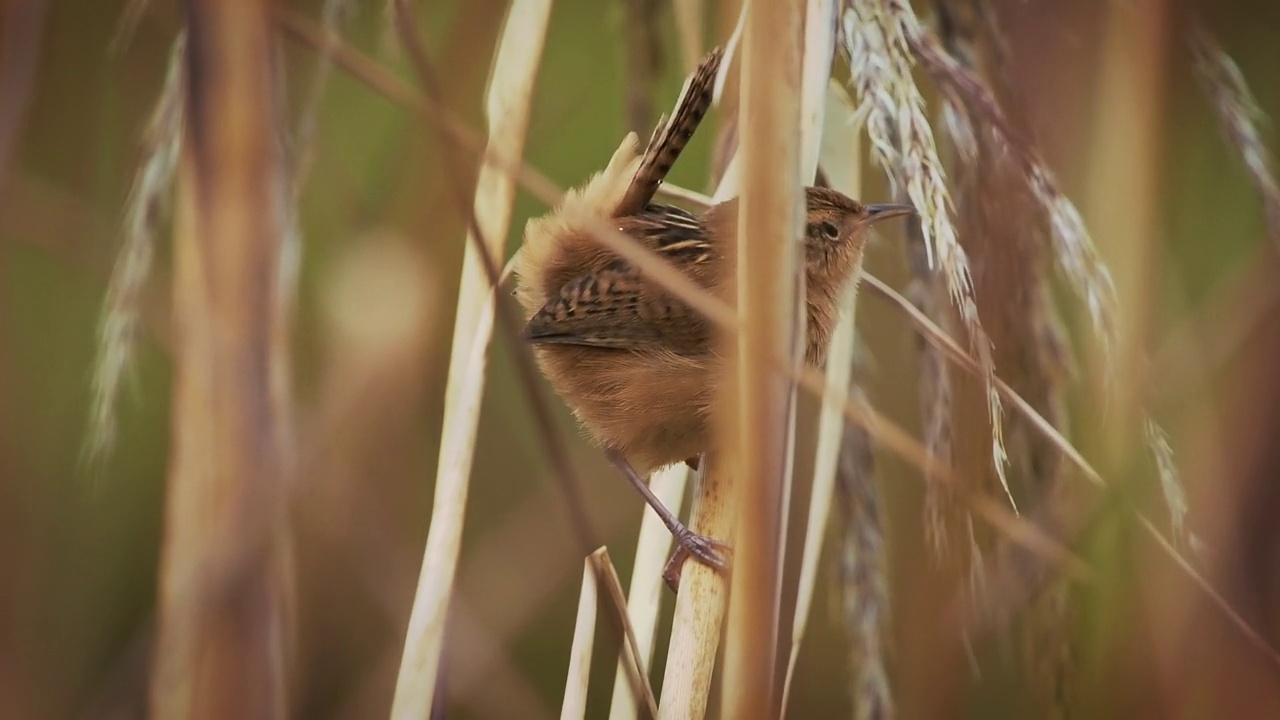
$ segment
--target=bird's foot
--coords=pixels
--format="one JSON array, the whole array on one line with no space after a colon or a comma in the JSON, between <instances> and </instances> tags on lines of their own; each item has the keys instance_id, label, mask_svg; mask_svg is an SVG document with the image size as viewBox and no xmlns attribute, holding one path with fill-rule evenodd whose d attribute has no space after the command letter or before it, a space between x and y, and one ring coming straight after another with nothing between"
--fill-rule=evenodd
<instances>
[{"instance_id":1,"label":"bird's foot","mask_svg":"<svg viewBox=\"0 0 1280 720\"><path fill-rule=\"evenodd\" d=\"M672 590L678 592L682 568L685 560L692 557L719 573L727 575L731 568L732 548L729 544L713 538L695 533L682 526L673 536L677 544L677 548L667 563L663 573L663 578Z\"/></svg>"}]
</instances>

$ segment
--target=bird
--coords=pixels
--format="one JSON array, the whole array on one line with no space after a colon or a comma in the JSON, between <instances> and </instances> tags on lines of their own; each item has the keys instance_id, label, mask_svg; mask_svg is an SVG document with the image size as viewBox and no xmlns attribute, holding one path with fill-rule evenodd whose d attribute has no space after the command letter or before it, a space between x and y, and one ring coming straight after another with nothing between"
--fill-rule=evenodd
<instances>
[{"instance_id":1,"label":"bird","mask_svg":"<svg viewBox=\"0 0 1280 720\"><path fill-rule=\"evenodd\" d=\"M653 202L656 191L712 104L721 51L711 50L686 81L669 119L661 117L642 154L636 133L628 133L603 170L568 192L551 211L528 222L513 264L514 293L525 314L524 339L532 345L536 364L585 431L644 498L671 532L678 546L663 574L669 586L676 590L683 561L691 556L721 572L728 572L731 548L723 541L694 533L659 501L644 479L653 471L684 461L697 468L697 458L712 445L712 417L716 383L723 374L723 357L717 353L713 324L635 267L594 240L592 227L604 221L666 260L701 287L718 295L727 279L726 252L737 241L738 201L733 197L700 213ZM914 212L910 205L860 203L830 188L806 187L806 215L803 235L807 333L804 357L808 365L822 368L839 313L839 298L846 283L856 281L870 227L876 222Z\"/></svg>"}]
</instances>

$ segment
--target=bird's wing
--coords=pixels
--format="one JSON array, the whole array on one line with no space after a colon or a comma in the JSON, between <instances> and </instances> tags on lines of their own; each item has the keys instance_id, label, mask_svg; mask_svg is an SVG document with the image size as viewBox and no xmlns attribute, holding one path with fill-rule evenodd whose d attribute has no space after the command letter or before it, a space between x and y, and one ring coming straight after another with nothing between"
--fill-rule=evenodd
<instances>
[{"instance_id":1,"label":"bird's wing","mask_svg":"<svg viewBox=\"0 0 1280 720\"><path fill-rule=\"evenodd\" d=\"M524 331L525 338L534 343L567 344L591 347L621 349L661 348L684 354L703 354L710 350L710 331L706 320L622 258L616 258L598 270L580 275L567 282L529 321ZM713 263L718 257L696 218L677 208L650 205L642 214L623 219L622 229L696 279L697 271Z\"/></svg>"}]
</instances>

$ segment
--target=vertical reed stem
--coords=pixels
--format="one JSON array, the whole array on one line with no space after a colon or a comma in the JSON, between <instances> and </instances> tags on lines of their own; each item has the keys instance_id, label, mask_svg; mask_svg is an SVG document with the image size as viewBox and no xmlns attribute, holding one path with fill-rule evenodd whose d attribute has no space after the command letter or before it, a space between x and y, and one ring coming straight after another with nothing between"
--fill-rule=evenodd
<instances>
[{"instance_id":1,"label":"vertical reed stem","mask_svg":"<svg viewBox=\"0 0 1280 720\"><path fill-rule=\"evenodd\" d=\"M449 604L457 567L487 363L487 353L495 318L495 299L482 252L475 237L467 237L446 391L443 423L431 523L408 628L392 709L392 718L423 718L432 706ZM552 0L514 0L499 43L485 108L489 126L488 152L510 163L522 157L535 79L544 44ZM501 257L509 227L516 182L506 168L488 162L481 167L474 202L474 214L489 257Z\"/></svg>"},{"instance_id":2,"label":"vertical reed stem","mask_svg":"<svg viewBox=\"0 0 1280 720\"><path fill-rule=\"evenodd\" d=\"M659 709L659 720L693 720L704 717L724 617L727 588L726 580L700 562L685 562L673 617L673 625ZM719 455L709 454L704 458L689 525L695 532L715 538L732 538L735 524L735 494L734 479Z\"/></svg>"},{"instance_id":3,"label":"vertical reed stem","mask_svg":"<svg viewBox=\"0 0 1280 720\"><path fill-rule=\"evenodd\" d=\"M276 128L272 32L267 3L190 0L184 4L188 37L186 138L179 164L174 260L174 383L169 488L159 590L159 631L150 696L151 714L158 718L286 717L287 594L289 586L281 477L287 472L287 429L281 389L288 370L280 269L286 183Z\"/></svg>"},{"instance_id":4,"label":"vertical reed stem","mask_svg":"<svg viewBox=\"0 0 1280 720\"><path fill-rule=\"evenodd\" d=\"M772 357L796 357L803 339L803 325L796 323L804 286L799 275L803 211L801 192L799 136L801 88L801 45L806 3L793 2L751 3L747 8L744 35L740 116L742 177L737 258L737 299L742 325L732 366L732 384L726 383L724 393L737 393L736 413L722 416L731 469L740 487L739 519L726 642L724 697L725 716L736 718L776 716L775 670L780 602L783 510L787 505L783 480L788 460L790 383L772 367Z\"/></svg>"}]
</instances>

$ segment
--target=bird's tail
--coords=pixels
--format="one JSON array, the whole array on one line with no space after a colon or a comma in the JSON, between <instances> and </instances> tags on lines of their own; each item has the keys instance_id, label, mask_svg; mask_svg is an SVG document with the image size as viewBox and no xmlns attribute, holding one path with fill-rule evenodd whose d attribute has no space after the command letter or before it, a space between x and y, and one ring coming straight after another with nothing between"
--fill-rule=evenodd
<instances>
[{"instance_id":1,"label":"bird's tail","mask_svg":"<svg viewBox=\"0 0 1280 720\"><path fill-rule=\"evenodd\" d=\"M651 201L659 186L699 125L712 103L715 85L722 58L722 50L718 47L711 50L687 79L677 100L669 120L664 115L658 122L647 146L640 164L617 210L619 216L630 215L639 212Z\"/></svg>"}]
</instances>

